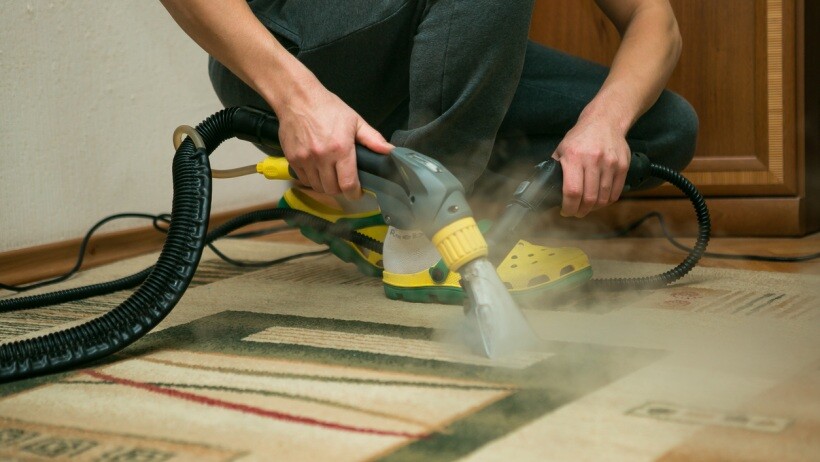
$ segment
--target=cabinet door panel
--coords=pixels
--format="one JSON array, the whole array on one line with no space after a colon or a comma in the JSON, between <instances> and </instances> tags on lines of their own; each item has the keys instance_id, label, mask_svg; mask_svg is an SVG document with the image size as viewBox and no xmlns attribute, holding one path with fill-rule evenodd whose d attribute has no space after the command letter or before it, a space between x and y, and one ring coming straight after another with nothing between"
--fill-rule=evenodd
<instances>
[{"instance_id":1,"label":"cabinet door panel","mask_svg":"<svg viewBox=\"0 0 820 462\"><path fill-rule=\"evenodd\" d=\"M796 194L795 69L794 45L795 0L671 0L684 41L684 48L678 66L669 83L669 88L681 94L692 103L700 117L701 130L695 158L686 173L707 195L749 195ZM608 65L617 50L619 39L616 31L592 0L541 0L536 2L530 36L533 40ZM665 187L646 193L657 197L674 193L671 188Z\"/></svg>"}]
</instances>

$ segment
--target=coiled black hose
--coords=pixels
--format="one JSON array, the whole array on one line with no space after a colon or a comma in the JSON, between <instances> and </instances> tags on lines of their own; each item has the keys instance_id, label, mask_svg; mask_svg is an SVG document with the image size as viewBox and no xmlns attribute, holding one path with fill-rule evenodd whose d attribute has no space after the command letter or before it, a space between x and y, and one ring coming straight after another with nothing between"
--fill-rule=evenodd
<instances>
[{"instance_id":1,"label":"coiled black hose","mask_svg":"<svg viewBox=\"0 0 820 462\"><path fill-rule=\"evenodd\" d=\"M39 308L108 294L136 287L145 281L156 266L153 265L134 274L116 280L99 283L86 286L62 290L41 294L0 300L0 313Z\"/></svg>"},{"instance_id":2,"label":"coiled black hose","mask_svg":"<svg viewBox=\"0 0 820 462\"><path fill-rule=\"evenodd\" d=\"M274 209L255 212L238 217L207 233L211 201L211 174L208 156L223 142L234 136L251 137L258 135L258 112L240 108L228 108L213 114L195 128L205 146L196 148L191 140L187 139L179 145L173 160L173 195L171 219L167 238L156 264L138 273L115 281L41 295L5 300L0 303L4 311L34 308L114 292L139 285L138 289L120 305L103 315L77 326L34 338L0 344L0 383L61 371L110 355L134 342L159 324L180 300L192 279L206 243L219 238L238 228L254 222L289 217L292 224L304 224L329 233L340 235L360 246L381 252L381 243L355 232L343 223L335 224L291 209Z\"/></svg>"},{"instance_id":3,"label":"coiled black hose","mask_svg":"<svg viewBox=\"0 0 820 462\"><path fill-rule=\"evenodd\" d=\"M272 208L248 213L231 219L208 233L205 240L206 245L238 229L253 223L283 219L295 226L308 226L321 232L343 238L359 246L382 254L382 243L370 237L352 230L346 223L334 223L299 210L284 208ZM0 313L38 308L95 297L133 288L143 283L155 267L151 266L137 273L116 280L36 295L0 300Z\"/></svg>"},{"instance_id":4,"label":"coiled black hose","mask_svg":"<svg viewBox=\"0 0 820 462\"><path fill-rule=\"evenodd\" d=\"M591 289L608 290L639 289L647 289L660 288L678 280L691 271L703 255L710 239L711 223L708 208L702 195L692 183L679 173L667 167L655 164L649 164L650 175L668 182L680 189L692 203L696 213L698 224L698 233L694 247L683 261L672 269L661 274L649 277L632 278L592 279L587 286Z\"/></svg>"},{"instance_id":5,"label":"coiled black hose","mask_svg":"<svg viewBox=\"0 0 820 462\"><path fill-rule=\"evenodd\" d=\"M175 154L173 162L173 182L172 221L169 227L168 236L157 262L139 289L121 304L106 314L77 326L34 338L16 341L0 345L0 380L4 382L60 371L104 357L122 349L144 335L159 323L179 301L192 278L203 250L211 204L211 180L208 153L231 136L230 123L235 107L214 114L196 127L206 143L206 149L195 149L190 139L183 142Z\"/></svg>"}]
</instances>

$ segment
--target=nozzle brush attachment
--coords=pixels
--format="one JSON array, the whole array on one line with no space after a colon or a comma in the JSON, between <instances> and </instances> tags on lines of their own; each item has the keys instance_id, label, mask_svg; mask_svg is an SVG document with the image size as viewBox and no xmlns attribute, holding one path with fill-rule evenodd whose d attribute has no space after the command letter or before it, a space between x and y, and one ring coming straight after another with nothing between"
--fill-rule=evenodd
<instances>
[{"instance_id":1,"label":"nozzle brush attachment","mask_svg":"<svg viewBox=\"0 0 820 462\"><path fill-rule=\"evenodd\" d=\"M488 358L495 359L519 352L533 349L537 346L538 340L521 311L498 276L494 267L486 258L479 258L465 264L459 271L461 275L461 282L467 297L465 301L465 313L469 322L473 323L480 339L478 347Z\"/></svg>"}]
</instances>

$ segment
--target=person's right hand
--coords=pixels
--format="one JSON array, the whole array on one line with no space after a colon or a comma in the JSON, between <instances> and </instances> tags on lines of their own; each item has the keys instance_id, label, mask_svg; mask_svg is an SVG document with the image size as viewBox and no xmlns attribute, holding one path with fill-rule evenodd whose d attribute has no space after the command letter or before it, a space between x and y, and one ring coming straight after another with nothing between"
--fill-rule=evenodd
<instances>
[{"instance_id":1,"label":"person's right hand","mask_svg":"<svg viewBox=\"0 0 820 462\"><path fill-rule=\"evenodd\" d=\"M306 90L298 92L276 111L280 122L279 141L285 156L300 182L319 192L330 194L342 194L350 200L359 199L362 193L356 166L355 143L359 143L377 153L388 154L393 147L380 133L368 124L351 108L317 81Z\"/></svg>"},{"instance_id":2,"label":"person's right hand","mask_svg":"<svg viewBox=\"0 0 820 462\"><path fill-rule=\"evenodd\" d=\"M386 154L394 147L338 97L327 90L309 69L280 44L270 32L256 17L245 0L162 0L163 4L184 30L205 50L261 96L276 113L280 121L279 140L285 156L301 182L320 192L332 194L342 193L351 200L362 196L356 167L354 143L358 142L378 153Z\"/></svg>"}]
</instances>

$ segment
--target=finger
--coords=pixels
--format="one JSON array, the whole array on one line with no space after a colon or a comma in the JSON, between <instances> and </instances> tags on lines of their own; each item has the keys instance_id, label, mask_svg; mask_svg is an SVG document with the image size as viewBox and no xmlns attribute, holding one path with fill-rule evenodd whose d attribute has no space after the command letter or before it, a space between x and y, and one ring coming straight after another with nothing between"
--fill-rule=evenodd
<instances>
[{"instance_id":1,"label":"finger","mask_svg":"<svg viewBox=\"0 0 820 462\"><path fill-rule=\"evenodd\" d=\"M388 154L394 147L376 130L364 121L360 119L355 139L359 143L371 150L377 153L384 154Z\"/></svg>"},{"instance_id":2,"label":"finger","mask_svg":"<svg viewBox=\"0 0 820 462\"><path fill-rule=\"evenodd\" d=\"M592 168L586 168L584 171L584 176L583 193L582 198L576 217L581 218L587 215L593 208L596 204L599 192L600 182L600 170Z\"/></svg>"},{"instance_id":3,"label":"finger","mask_svg":"<svg viewBox=\"0 0 820 462\"><path fill-rule=\"evenodd\" d=\"M335 165L339 188L346 199L351 200L356 200L362 197L362 193L357 168L355 153L355 148L352 148L349 154L338 161Z\"/></svg>"},{"instance_id":4,"label":"finger","mask_svg":"<svg viewBox=\"0 0 820 462\"><path fill-rule=\"evenodd\" d=\"M309 168L304 170L305 171L309 186L314 190L318 192L324 192L320 175L317 169L313 168Z\"/></svg>"},{"instance_id":5,"label":"finger","mask_svg":"<svg viewBox=\"0 0 820 462\"><path fill-rule=\"evenodd\" d=\"M300 167L294 167L291 165L292 170L296 175L296 181L302 185L310 188L310 183L306 171Z\"/></svg>"},{"instance_id":6,"label":"finger","mask_svg":"<svg viewBox=\"0 0 820 462\"><path fill-rule=\"evenodd\" d=\"M324 163L318 167L318 172L322 188L322 192L329 194L337 194L341 192L336 172L335 164L326 164Z\"/></svg>"},{"instance_id":7,"label":"finger","mask_svg":"<svg viewBox=\"0 0 820 462\"><path fill-rule=\"evenodd\" d=\"M617 172L614 177L610 201L612 203L616 202L620 197L623 191L631 159L631 152L626 152L625 160L619 161Z\"/></svg>"},{"instance_id":8,"label":"finger","mask_svg":"<svg viewBox=\"0 0 820 462\"><path fill-rule=\"evenodd\" d=\"M306 152L304 150L294 149L289 149L285 151L289 166L295 173L299 182L304 186L322 192L317 187L321 188L321 184L317 175L313 174L315 169L310 167L310 164L306 162L307 156Z\"/></svg>"},{"instance_id":9,"label":"finger","mask_svg":"<svg viewBox=\"0 0 820 462\"><path fill-rule=\"evenodd\" d=\"M598 195L592 210L598 209L610 204L614 179L612 172L604 171L599 178L599 186Z\"/></svg>"},{"instance_id":10,"label":"finger","mask_svg":"<svg viewBox=\"0 0 820 462\"><path fill-rule=\"evenodd\" d=\"M610 203L616 202L620 197L623 191L624 186L626 177L626 173L625 171L622 173L619 172L613 179L613 183L612 188L610 195Z\"/></svg>"},{"instance_id":11,"label":"finger","mask_svg":"<svg viewBox=\"0 0 820 462\"><path fill-rule=\"evenodd\" d=\"M564 181L562 191L563 195L562 208L561 214L568 217L577 215L584 189L584 176L583 169L569 164L562 164Z\"/></svg>"}]
</instances>

